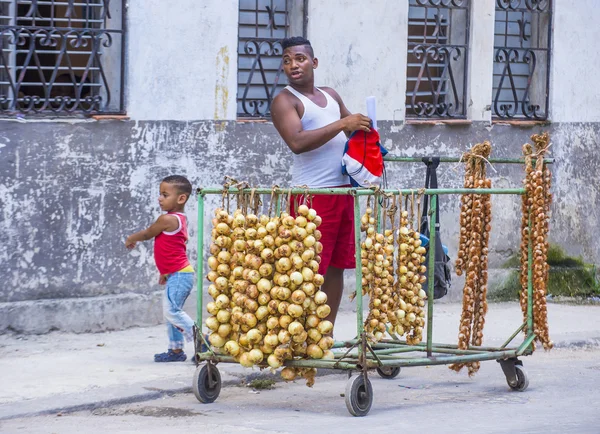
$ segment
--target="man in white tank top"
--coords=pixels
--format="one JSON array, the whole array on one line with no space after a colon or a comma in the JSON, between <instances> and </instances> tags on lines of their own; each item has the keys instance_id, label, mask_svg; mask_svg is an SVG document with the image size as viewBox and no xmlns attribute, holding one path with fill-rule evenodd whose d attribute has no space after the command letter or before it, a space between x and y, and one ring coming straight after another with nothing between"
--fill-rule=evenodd
<instances>
[{"instance_id":1,"label":"man in white tank top","mask_svg":"<svg viewBox=\"0 0 600 434\"><path fill-rule=\"evenodd\" d=\"M356 130L369 131L370 119L362 114L351 114L336 91L326 87L317 88L314 84L314 70L319 65L309 41L299 36L283 40L283 69L290 84L276 96L271 107L271 115L275 127L293 153L292 186L307 185L311 188L341 187L351 185L348 177L342 174L341 163L347 135ZM353 200L351 196L322 195L313 197L312 206L324 222L319 228L322 234L321 242L323 246L319 272L326 277L322 289L328 294L328 303L331 308L330 321L335 322L343 290L343 270L355 268L355 253L353 211Z\"/></svg>"}]
</instances>

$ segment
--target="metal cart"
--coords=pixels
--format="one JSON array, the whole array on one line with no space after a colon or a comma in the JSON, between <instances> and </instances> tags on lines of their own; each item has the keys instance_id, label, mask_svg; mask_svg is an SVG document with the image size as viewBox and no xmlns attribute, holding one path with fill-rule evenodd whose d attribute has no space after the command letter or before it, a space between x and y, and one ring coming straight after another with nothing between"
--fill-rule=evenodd
<instances>
[{"instance_id":1,"label":"metal cart","mask_svg":"<svg viewBox=\"0 0 600 434\"><path fill-rule=\"evenodd\" d=\"M462 194L486 194L525 195L525 188L483 189L472 189L457 188L420 190L413 189L393 190L381 190L388 195L410 195L419 193L430 195L430 250L428 267L427 328L426 342L416 345L408 345L406 341L394 338L372 344L368 343L363 324L363 299L360 295L355 298L357 311L356 316L357 331L356 338L345 341L336 341L333 348L335 356L333 360L312 360L307 359L286 361L285 366L347 370L349 377L345 391L345 399L348 410L353 416L365 416L370 410L373 398L373 390L368 376L369 370L375 369L382 378L392 379L398 375L401 367L443 365L492 360L499 362L510 388L517 391L524 391L528 386L528 377L519 357L529 355L533 352L532 344L536 336L533 330L533 308L532 249L530 243L528 261L528 301L526 321L515 330L500 347L472 346L465 350L455 344L433 343L432 338L434 319L434 288L435 210L437 206L437 195ZM232 357L211 351L198 352L205 339L199 334L195 339L196 360L198 364L193 380L194 394L201 403L209 403L215 401L219 395L221 387L221 379L217 363L237 363ZM225 192L233 194L241 192L236 189L212 188L199 188L197 192L198 208L198 254L197 327L200 331L203 321L203 263L204 241L203 236L205 199L206 195L221 195ZM333 189L299 189L284 190L290 194L350 195L354 196L355 240L357 253L361 250L360 211L360 197L376 194L372 189L337 188ZM356 294L362 294L362 273L360 257L356 254ZM489 159L489 163L525 164L525 159ZM422 158L408 157L387 157L386 161L413 162L423 162ZM508 347L522 330L526 332L523 341L515 346ZM265 188L253 189L255 194L271 194L273 189ZM440 158L441 162L460 162L458 158ZM545 159L545 164L553 163L553 159ZM352 376L352 371L358 371L358 375ZM279 201L275 212L280 211Z\"/></svg>"}]
</instances>

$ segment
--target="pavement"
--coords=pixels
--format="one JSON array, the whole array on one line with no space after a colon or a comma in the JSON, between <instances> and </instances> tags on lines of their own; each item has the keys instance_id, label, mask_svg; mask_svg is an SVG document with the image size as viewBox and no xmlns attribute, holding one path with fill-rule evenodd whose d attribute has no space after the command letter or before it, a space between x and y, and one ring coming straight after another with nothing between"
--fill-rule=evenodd
<instances>
[{"instance_id":1,"label":"pavement","mask_svg":"<svg viewBox=\"0 0 600 434\"><path fill-rule=\"evenodd\" d=\"M166 331L164 326L134 328L122 331L87 334L77 334L53 332L45 335L0 335L0 420L51 414L59 414L151 400L163 396L190 391L195 366L191 362L165 363L153 363L153 354L166 350ZM551 337L558 348L600 346L600 305L573 305L549 303L548 310ZM517 303L490 303L484 331L484 346L500 346L521 324L521 311ZM456 343L461 303L439 303L434 306L433 341L439 343ZM247 369L235 364L219 364L224 387L237 385L260 373L260 369ZM351 339L356 335L356 312L345 310L339 313L335 331L336 340ZM520 336L515 339L515 344L521 343ZM194 348L187 346L188 356Z\"/></svg>"}]
</instances>

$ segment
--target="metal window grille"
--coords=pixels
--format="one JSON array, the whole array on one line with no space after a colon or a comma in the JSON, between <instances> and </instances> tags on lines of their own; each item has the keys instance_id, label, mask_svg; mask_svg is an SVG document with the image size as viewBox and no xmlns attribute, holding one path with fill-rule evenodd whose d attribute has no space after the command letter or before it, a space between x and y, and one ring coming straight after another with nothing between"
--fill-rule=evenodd
<instances>
[{"instance_id":1,"label":"metal window grille","mask_svg":"<svg viewBox=\"0 0 600 434\"><path fill-rule=\"evenodd\" d=\"M269 116L272 99L287 83L285 75L282 71L282 64L281 59L282 51L281 40L290 36L290 15L291 7L289 0L239 0L238 69L238 86L237 95L238 107L237 111L239 117L262 117Z\"/></svg>"},{"instance_id":2,"label":"metal window grille","mask_svg":"<svg viewBox=\"0 0 600 434\"><path fill-rule=\"evenodd\" d=\"M537 120L544 120L548 117L551 40L551 0L497 0L495 18L495 48L493 92L493 117L506 119L517 118Z\"/></svg>"},{"instance_id":3,"label":"metal window grille","mask_svg":"<svg viewBox=\"0 0 600 434\"><path fill-rule=\"evenodd\" d=\"M409 0L408 45L406 109L407 117L420 118L464 118L466 114L465 100L466 102L470 6L470 0Z\"/></svg>"},{"instance_id":4,"label":"metal window grille","mask_svg":"<svg viewBox=\"0 0 600 434\"><path fill-rule=\"evenodd\" d=\"M0 0L0 115L20 114L123 113L123 49L124 1L106 0Z\"/></svg>"}]
</instances>

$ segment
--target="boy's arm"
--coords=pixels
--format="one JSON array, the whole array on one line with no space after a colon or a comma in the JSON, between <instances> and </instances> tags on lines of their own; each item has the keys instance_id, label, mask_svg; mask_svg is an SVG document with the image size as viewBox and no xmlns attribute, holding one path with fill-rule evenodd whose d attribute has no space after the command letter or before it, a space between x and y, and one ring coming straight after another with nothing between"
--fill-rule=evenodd
<instances>
[{"instance_id":1,"label":"boy's arm","mask_svg":"<svg viewBox=\"0 0 600 434\"><path fill-rule=\"evenodd\" d=\"M345 105L341 97L334 89L327 87L321 87L321 89L325 91L333 97L338 103L340 107L340 115L341 119L345 118L352 115L352 114L349 110ZM344 132L348 138L353 131L344 130Z\"/></svg>"},{"instance_id":2,"label":"boy's arm","mask_svg":"<svg viewBox=\"0 0 600 434\"><path fill-rule=\"evenodd\" d=\"M343 131L347 131L362 130L369 131L369 119L361 114L352 115L345 109L347 113L343 113L342 119L320 128L313 130L303 130L301 120L295 107L290 98L286 95L281 93L274 99L271 109L271 114L274 126L289 147L295 154L299 154L317 149L332 139L338 134Z\"/></svg>"},{"instance_id":3,"label":"boy's arm","mask_svg":"<svg viewBox=\"0 0 600 434\"><path fill-rule=\"evenodd\" d=\"M170 232L174 231L178 228L179 224L177 217L168 214L164 214L159 217L152 225L145 229L131 235L126 239L125 244L126 248L132 249L136 246L137 242L144 241L154 238L159 234L164 231Z\"/></svg>"}]
</instances>

